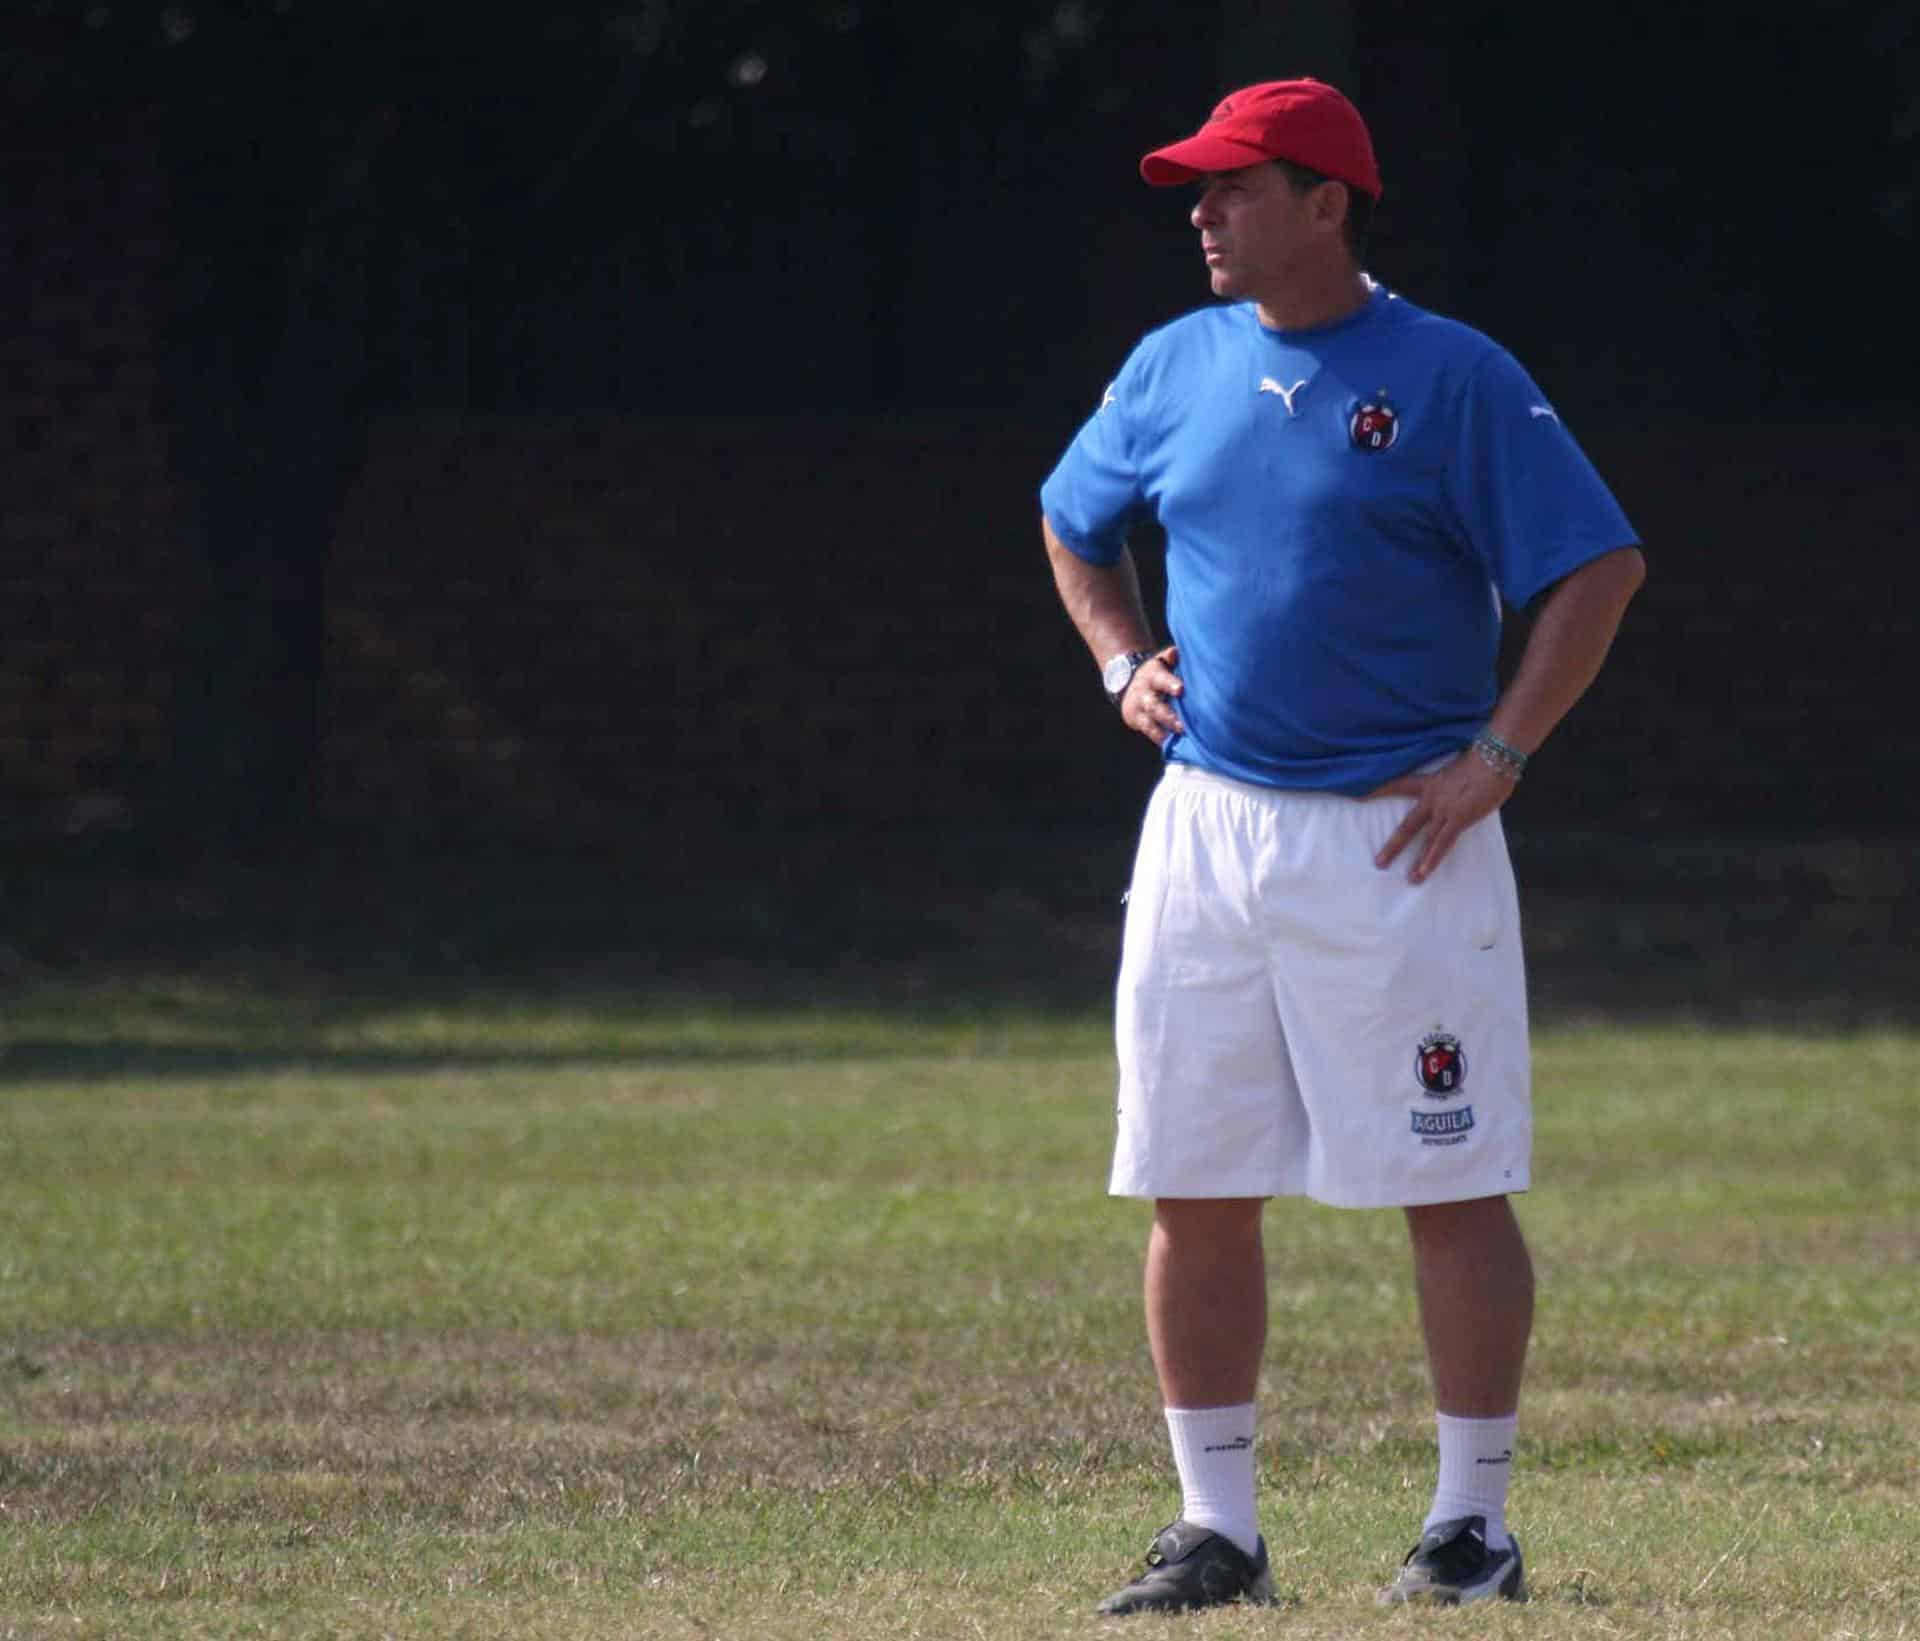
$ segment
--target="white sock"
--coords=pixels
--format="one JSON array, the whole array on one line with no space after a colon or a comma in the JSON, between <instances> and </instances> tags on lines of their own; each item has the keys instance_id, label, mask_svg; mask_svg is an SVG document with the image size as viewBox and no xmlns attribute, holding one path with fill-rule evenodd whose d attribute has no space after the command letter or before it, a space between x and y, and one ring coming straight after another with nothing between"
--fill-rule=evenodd
<instances>
[{"instance_id":1,"label":"white sock","mask_svg":"<svg viewBox=\"0 0 1920 1641\"><path fill-rule=\"evenodd\" d=\"M1258 1536L1254 1452L1255 1406L1251 1403L1237 1406L1191 1409L1165 1408L1174 1458L1183 1490L1182 1519L1227 1538L1251 1557L1257 1553Z\"/></svg>"},{"instance_id":2,"label":"white sock","mask_svg":"<svg viewBox=\"0 0 1920 1641\"><path fill-rule=\"evenodd\" d=\"M1499 1418L1466 1418L1437 1413L1439 1466L1435 1496L1422 1530L1445 1521L1476 1515L1485 1517L1487 1546L1496 1551L1511 1543L1505 1521L1505 1508L1517 1427L1517 1414Z\"/></svg>"}]
</instances>

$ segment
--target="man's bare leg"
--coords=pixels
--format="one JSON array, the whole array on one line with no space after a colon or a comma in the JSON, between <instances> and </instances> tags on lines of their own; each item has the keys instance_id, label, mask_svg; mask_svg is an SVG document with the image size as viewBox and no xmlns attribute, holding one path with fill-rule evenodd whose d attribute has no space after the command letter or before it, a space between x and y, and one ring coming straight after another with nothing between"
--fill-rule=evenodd
<instances>
[{"instance_id":1,"label":"man's bare leg","mask_svg":"<svg viewBox=\"0 0 1920 1641\"><path fill-rule=\"evenodd\" d=\"M1191 1408L1229 1406L1253 1401L1266 1336L1267 1304L1261 1224L1264 1199L1163 1199L1158 1202L1146 1259L1145 1304L1150 1346L1165 1406Z\"/></svg>"},{"instance_id":2,"label":"man's bare leg","mask_svg":"<svg viewBox=\"0 0 1920 1641\"><path fill-rule=\"evenodd\" d=\"M1183 1493L1180 1519L1157 1534L1141 1577L1099 1604L1102 1615L1181 1611L1242 1600L1263 1604L1272 1600L1271 1575L1257 1525L1253 1406L1265 1338L1266 1298L1261 1226L1263 1199L1161 1199L1157 1204L1145 1264L1145 1304L1150 1344Z\"/></svg>"},{"instance_id":3,"label":"man's bare leg","mask_svg":"<svg viewBox=\"0 0 1920 1641\"><path fill-rule=\"evenodd\" d=\"M1496 1551L1508 1546L1505 1513L1523 1371L1533 1315L1534 1283L1530 1258L1508 1198L1495 1197L1406 1209L1412 1245L1416 1287L1438 1413L1439 1475L1425 1527L1479 1515L1485 1518L1487 1544Z\"/></svg>"},{"instance_id":4,"label":"man's bare leg","mask_svg":"<svg viewBox=\"0 0 1920 1641\"><path fill-rule=\"evenodd\" d=\"M1407 1209L1417 1293L1437 1406L1442 1413L1469 1418L1505 1417L1517 1412L1534 1305L1534 1282L1530 1258L1508 1198L1497 1196Z\"/></svg>"},{"instance_id":5,"label":"man's bare leg","mask_svg":"<svg viewBox=\"0 0 1920 1641\"><path fill-rule=\"evenodd\" d=\"M1149 1339L1183 1491L1181 1518L1224 1536L1253 1556L1258 1544L1254 1456L1255 1397L1267 1326L1261 1199L1163 1199L1158 1202L1146 1260L1145 1297Z\"/></svg>"}]
</instances>

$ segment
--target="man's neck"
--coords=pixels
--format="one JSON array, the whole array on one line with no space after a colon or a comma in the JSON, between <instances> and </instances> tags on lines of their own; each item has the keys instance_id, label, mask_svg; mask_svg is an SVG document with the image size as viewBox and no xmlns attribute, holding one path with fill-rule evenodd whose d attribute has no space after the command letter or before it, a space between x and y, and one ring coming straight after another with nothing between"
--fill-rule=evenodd
<instances>
[{"instance_id":1,"label":"man's neck","mask_svg":"<svg viewBox=\"0 0 1920 1641\"><path fill-rule=\"evenodd\" d=\"M1293 285L1284 292L1271 292L1255 299L1259 322L1266 328L1280 330L1301 330L1333 324L1359 311L1369 299L1372 289L1358 269L1346 265L1323 278Z\"/></svg>"}]
</instances>

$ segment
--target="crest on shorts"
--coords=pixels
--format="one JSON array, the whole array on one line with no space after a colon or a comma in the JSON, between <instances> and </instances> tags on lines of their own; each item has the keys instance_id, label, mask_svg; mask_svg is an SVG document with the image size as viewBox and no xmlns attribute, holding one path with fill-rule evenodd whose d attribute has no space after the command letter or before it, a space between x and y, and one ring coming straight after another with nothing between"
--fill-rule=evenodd
<instances>
[{"instance_id":1,"label":"crest on shorts","mask_svg":"<svg viewBox=\"0 0 1920 1641\"><path fill-rule=\"evenodd\" d=\"M1457 1094L1463 1086L1467 1075L1467 1058L1458 1037L1437 1028L1420 1040L1415 1059L1416 1077L1426 1096L1438 1100L1445 1100Z\"/></svg>"},{"instance_id":2,"label":"crest on shorts","mask_svg":"<svg viewBox=\"0 0 1920 1641\"><path fill-rule=\"evenodd\" d=\"M1398 414L1387 398L1387 390L1383 387L1372 399L1358 402L1351 409L1348 423L1350 439L1355 448L1368 452L1381 452L1391 447L1397 439L1399 428Z\"/></svg>"}]
</instances>

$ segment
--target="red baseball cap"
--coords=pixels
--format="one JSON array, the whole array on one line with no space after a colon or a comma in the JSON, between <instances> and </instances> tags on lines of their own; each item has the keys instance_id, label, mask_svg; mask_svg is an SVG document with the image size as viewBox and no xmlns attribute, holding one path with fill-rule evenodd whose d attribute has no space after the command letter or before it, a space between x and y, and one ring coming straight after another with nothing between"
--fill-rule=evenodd
<instances>
[{"instance_id":1,"label":"red baseball cap","mask_svg":"<svg viewBox=\"0 0 1920 1641\"><path fill-rule=\"evenodd\" d=\"M1382 187L1369 132L1354 105L1337 89L1316 79L1304 78L1255 84L1232 93L1217 105L1206 123L1195 135L1147 154L1140 163L1141 174L1148 183L1163 186L1190 182L1205 174L1233 170L1281 158L1348 184L1378 199Z\"/></svg>"}]
</instances>

